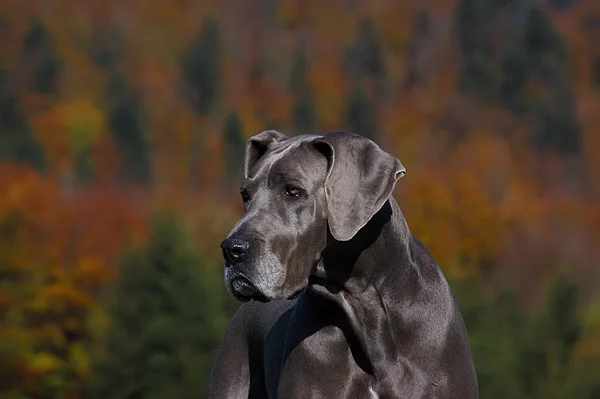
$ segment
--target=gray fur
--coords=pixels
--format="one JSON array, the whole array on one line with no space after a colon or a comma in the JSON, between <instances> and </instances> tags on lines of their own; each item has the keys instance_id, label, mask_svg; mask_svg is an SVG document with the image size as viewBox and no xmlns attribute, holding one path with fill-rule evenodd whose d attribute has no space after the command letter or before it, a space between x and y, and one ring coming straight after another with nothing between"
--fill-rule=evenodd
<instances>
[{"instance_id":1,"label":"gray fur","mask_svg":"<svg viewBox=\"0 0 600 399\"><path fill-rule=\"evenodd\" d=\"M405 169L399 161L362 136L339 132L322 136L306 135L289 138L276 131L266 131L248 140L243 187L251 199L245 203L245 214L222 244L225 260L225 279L228 290L237 299L244 302L230 323L211 374L208 398L477 398L477 381L462 317L442 272L427 250L411 233L397 203L391 195L397 180L404 175ZM291 196L290 186L301 188L299 197Z\"/></svg>"}]
</instances>

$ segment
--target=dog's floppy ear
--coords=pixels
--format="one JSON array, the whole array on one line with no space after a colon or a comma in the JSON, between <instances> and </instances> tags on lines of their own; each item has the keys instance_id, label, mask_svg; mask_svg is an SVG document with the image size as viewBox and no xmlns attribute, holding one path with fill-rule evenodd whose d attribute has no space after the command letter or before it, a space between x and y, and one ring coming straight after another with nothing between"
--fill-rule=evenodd
<instances>
[{"instance_id":1,"label":"dog's floppy ear","mask_svg":"<svg viewBox=\"0 0 600 399\"><path fill-rule=\"evenodd\" d=\"M287 136L275 130L266 130L248 139L246 146L244 173L244 178L248 178L249 172L263 155L265 154L272 143L282 141L288 138Z\"/></svg>"},{"instance_id":2,"label":"dog's floppy ear","mask_svg":"<svg viewBox=\"0 0 600 399\"><path fill-rule=\"evenodd\" d=\"M388 199L394 188L396 183L407 171L398 159L380 149L380 147L372 141L356 134L336 132L315 139L313 143L317 149L328 158L328 167L325 184L329 228L334 238L339 241L348 241L378 212Z\"/></svg>"}]
</instances>

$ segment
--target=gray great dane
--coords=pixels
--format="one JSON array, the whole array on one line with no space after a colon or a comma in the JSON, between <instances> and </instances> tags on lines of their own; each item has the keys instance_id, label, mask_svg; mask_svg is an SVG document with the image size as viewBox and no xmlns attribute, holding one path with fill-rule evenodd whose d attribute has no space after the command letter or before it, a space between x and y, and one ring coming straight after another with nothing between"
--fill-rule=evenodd
<instances>
[{"instance_id":1,"label":"gray great dane","mask_svg":"<svg viewBox=\"0 0 600 399\"><path fill-rule=\"evenodd\" d=\"M228 292L243 303L231 321L211 372L208 391L208 398L452 398L463 399L478 398L478 386L464 322L447 282L436 262L427 250L411 233L392 192L396 183L405 173L404 165L373 142L359 135L341 132L289 137L271 129L249 139L246 147L245 178L241 190L245 213L221 245L225 261L225 281Z\"/></svg>"}]
</instances>

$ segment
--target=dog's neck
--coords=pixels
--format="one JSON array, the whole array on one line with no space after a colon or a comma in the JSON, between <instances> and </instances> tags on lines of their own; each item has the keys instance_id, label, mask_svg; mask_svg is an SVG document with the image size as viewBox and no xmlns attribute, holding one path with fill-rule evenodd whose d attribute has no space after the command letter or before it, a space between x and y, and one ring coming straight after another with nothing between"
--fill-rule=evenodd
<instances>
[{"instance_id":1,"label":"dog's neck","mask_svg":"<svg viewBox=\"0 0 600 399\"><path fill-rule=\"evenodd\" d=\"M361 230L349 241L337 241L329 233L326 247L311 274L312 280L326 286L333 292L342 290L357 295L369 285L379 285L377 281L390 275L389 265L393 264L402 265L411 265L410 248L411 233L404 217L395 199L392 196ZM395 270L394 273L401 271L411 272L407 270Z\"/></svg>"},{"instance_id":2,"label":"dog's neck","mask_svg":"<svg viewBox=\"0 0 600 399\"><path fill-rule=\"evenodd\" d=\"M384 206L352 240L345 242L339 242L330 237L330 242L312 275L309 289L337 303L345 313L349 327L371 363L372 372L378 384L385 384L386 377L389 373L389 364L401 364L396 326L401 325L400 315L388 313L389 301L394 300L394 308L409 306L418 282L418 274L411 256L410 249L411 233L396 201L391 196ZM387 286L386 294L380 289L383 285ZM388 288L393 286L393 292Z\"/></svg>"}]
</instances>

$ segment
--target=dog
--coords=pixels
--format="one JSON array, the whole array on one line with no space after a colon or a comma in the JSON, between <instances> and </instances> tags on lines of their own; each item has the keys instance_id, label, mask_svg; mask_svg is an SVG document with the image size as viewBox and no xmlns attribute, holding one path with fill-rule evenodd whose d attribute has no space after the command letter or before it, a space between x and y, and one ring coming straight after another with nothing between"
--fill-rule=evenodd
<instances>
[{"instance_id":1,"label":"dog","mask_svg":"<svg viewBox=\"0 0 600 399\"><path fill-rule=\"evenodd\" d=\"M271 129L250 138L247 143L241 194L245 213L221 245L225 262L225 281L228 292L242 304L230 322L209 377L208 398L240 398L438 398L470 399L478 397L478 385L465 325L448 283L433 257L418 239L413 236L392 193L397 182L407 171L400 161L363 136L345 132L289 137Z\"/></svg>"}]
</instances>

